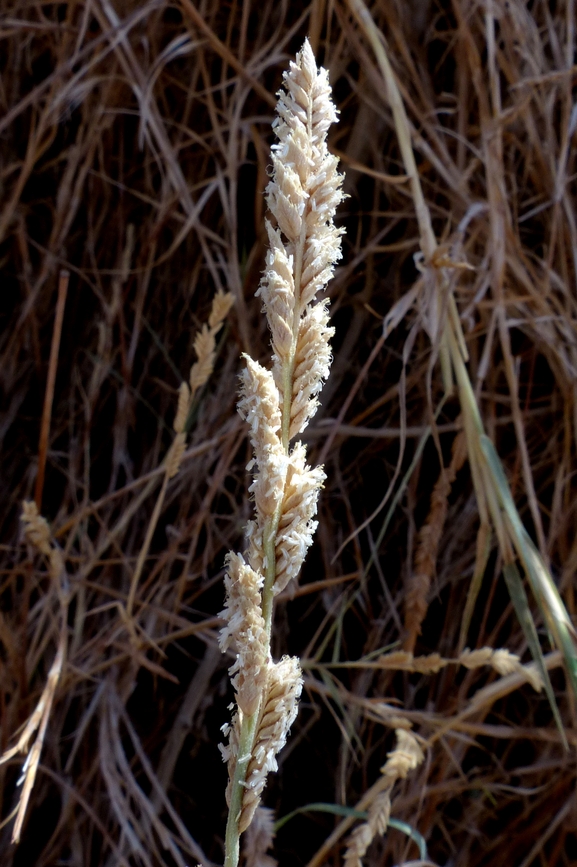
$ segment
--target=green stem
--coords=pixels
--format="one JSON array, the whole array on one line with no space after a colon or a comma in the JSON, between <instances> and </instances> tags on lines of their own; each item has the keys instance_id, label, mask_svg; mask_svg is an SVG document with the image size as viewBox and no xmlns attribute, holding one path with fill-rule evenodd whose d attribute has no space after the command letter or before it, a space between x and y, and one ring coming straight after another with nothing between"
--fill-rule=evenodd
<instances>
[{"instance_id":1,"label":"green stem","mask_svg":"<svg viewBox=\"0 0 577 867\"><path fill-rule=\"evenodd\" d=\"M254 714L249 717L243 717L240 730L238 757L233 776L225 840L225 856L224 867L237 867L239 859L240 845L240 836L238 825L241 812L248 765L253 752L260 707L260 701L259 706ZM262 592L262 611L269 648L271 636L274 598L273 589L276 577L276 542L282 507L282 498L274 514L266 521L263 531L264 552L267 565L265 571L265 580ZM290 423L290 414L292 394L292 378L294 367L294 351L283 372L284 396L282 415L282 435L284 451L288 454L288 442ZM302 247L298 258L299 282L302 259Z\"/></svg>"},{"instance_id":2,"label":"green stem","mask_svg":"<svg viewBox=\"0 0 577 867\"><path fill-rule=\"evenodd\" d=\"M253 752L261 702L252 716L244 716L241 724L237 760L231 786L231 794L225 838L225 856L224 867L237 867L239 859L240 845L240 836L238 825L241 813L247 770ZM262 594L262 610L269 647L271 634L274 595L273 590L276 574L276 555L275 546L282 502L272 517L266 522L263 535L267 566Z\"/></svg>"},{"instance_id":3,"label":"green stem","mask_svg":"<svg viewBox=\"0 0 577 867\"><path fill-rule=\"evenodd\" d=\"M231 794L225 840L225 856L224 867L237 867L239 859L240 844L239 846L240 835L238 825L241 812L247 768L251 758L259 713L259 708L252 716L244 716L241 725L237 760L231 786Z\"/></svg>"}]
</instances>

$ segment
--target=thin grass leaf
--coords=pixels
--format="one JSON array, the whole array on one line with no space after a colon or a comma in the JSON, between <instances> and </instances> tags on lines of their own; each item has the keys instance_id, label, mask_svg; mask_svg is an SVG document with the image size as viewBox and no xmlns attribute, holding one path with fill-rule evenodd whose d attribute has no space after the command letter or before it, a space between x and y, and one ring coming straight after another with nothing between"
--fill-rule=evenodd
<instances>
[{"instance_id":1,"label":"thin grass leaf","mask_svg":"<svg viewBox=\"0 0 577 867\"><path fill-rule=\"evenodd\" d=\"M407 823L401 820L398 820L391 817L388 823L389 827L394 828L402 832L416 843L419 849L420 858L423 860L428 860L428 853L425 839L417 830Z\"/></svg>"},{"instance_id":2,"label":"thin grass leaf","mask_svg":"<svg viewBox=\"0 0 577 867\"><path fill-rule=\"evenodd\" d=\"M517 564L504 564L503 571L505 579L516 614L542 679L549 703L563 742L564 747L568 751L568 744L557 704L555 699L551 682L545 664L536 629L522 580L516 565Z\"/></svg>"},{"instance_id":3,"label":"thin grass leaf","mask_svg":"<svg viewBox=\"0 0 577 867\"><path fill-rule=\"evenodd\" d=\"M292 819L298 815L313 812L322 812L340 816L351 817L357 819L366 820L368 814L362 811L358 811L353 808L340 805L321 802L314 802L298 808L287 814L276 821L274 825L275 833L277 832Z\"/></svg>"},{"instance_id":4,"label":"thin grass leaf","mask_svg":"<svg viewBox=\"0 0 577 867\"><path fill-rule=\"evenodd\" d=\"M491 533L489 524L482 521L477 534L475 565L474 572L469 587L464 611L462 617L458 647L459 651L465 647L468 632L478 596L482 583L491 550Z\"/></svg>"},{"instance_id":5,"label":"thin grass leaf","mask_svg":"<svg viewBox=\"0 0 577 867\"><path fill-rule=\"evenodd\" d=\"M503 468L492 442L484 435L481 439L482 448L494 478L502 507L508 519L513 542L524 567L531 587L555 646L562 651L572 689L577 699L577 651L575 645L575 630L552 577L543 560L523 525L513 500Z\"/></svg>"},{"instance_id":6,"label":"thin grass leaf","mask_svg":"<svg viewBox=\"0 0 577 867\"><path fill-rule=\"evenodd\" d=\"M277 820L274 825L275 834L290 821L298 815L314 812L326 813L366 821L369 812L356 810L346 806L321 802L314 802L298 808L294 810ZM428 858L427 848L425 839L419 832L406 822L391 817L388 822L388 826L402 832L416 843L419 849L420 858L424 860Z\"/></svg>"}]
</instances>

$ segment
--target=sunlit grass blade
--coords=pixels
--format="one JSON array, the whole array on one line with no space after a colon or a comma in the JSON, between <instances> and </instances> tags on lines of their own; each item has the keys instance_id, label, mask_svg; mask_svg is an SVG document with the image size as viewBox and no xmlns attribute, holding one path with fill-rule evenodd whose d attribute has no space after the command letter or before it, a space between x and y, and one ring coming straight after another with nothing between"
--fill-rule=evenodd
<instances>
[{"instance_id":1,"label":"sunlit grass blade","mask_svg":"<svg viewBox=\"0 0 577 867\"><path fill-rule=\"evenodd\" d=\"M577 652L575 644L575 629L551 575L542 558L523 525L513 500L507 480L500 461L493 445L488 437L482 436L481 441L482 448L494 478L501 504L507 518L511 538L524 569L554 645L563 653L572 690L577 699Z\"/></svg>"},{"instance_id":2,"label":"sunlit grass blade","mask_svg":"<svg viewBox=\"0 0 577 867\"><path fill-rule=\"evenodd\" d=\"M551 683L546 667L537 632L531 612L528 600L519 571L514 563L504 564L503 572L509 593L518 619L542 679L545 691L565 748L568 749L568 745Z\"/></svg>"}]
</instances>

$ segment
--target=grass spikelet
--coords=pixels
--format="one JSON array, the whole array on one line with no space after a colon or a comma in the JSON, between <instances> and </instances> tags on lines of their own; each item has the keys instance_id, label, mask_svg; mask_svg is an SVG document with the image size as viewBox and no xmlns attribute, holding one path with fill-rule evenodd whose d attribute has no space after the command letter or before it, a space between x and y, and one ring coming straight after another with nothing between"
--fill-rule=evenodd
<instances>
[{"instance_id":1,"label":"grass spikelet","mask_svg":"<svg viewBox=\"0 0 577 867\"><path fill-rule=\"evenodd\" d=\"M64 563L61 551L53 541L47 521L39 512L36 503L32 501L24 501L22 505L22 512L21 519L26 539L32 546L48 560L51 578L55 581L60 582L64 568Z\"/></svg>"},{"instance_id":2,"label":"grass spikelet","mask_svg":"<svg viewBox=\"0 0 577 867\"><path fill-rule=\"evenodd\" d=\"M275 545L275 580L273 591L275 595L283 591L292 580L297 578L308 549L312 543L317 524L314 518L317 508L318 493L326 477L322 467L311 468L305 464L306 451L303 445L298 443L291 453L285 482Z\"/></svg>"},{"instance_id":3,"label":"grass spikelet","mask_svg":"<svg viewBox=\"0 0 577 867\"><path fill-rule=\"evenodd\" d=\"M496 649L485 647L475 650L465 649L455 658L443 658L439 653L434 653L424 656L414 656L406 651L395 651L380 656L374 664L376 668L388 670L406 671L429 675L436 674L449 665L461 665L470 670L489 665L502 677L515 673L519 673L530 682L537 693L543 688L543 682L538 672L530 666L524 666L517 655L504 648Z\"/></svg>"},{"instance_id":4,"label":"grass spikelet","mask_svg":"<svg viewBox=\"0 0 577 867\"><path fill-rule=\"evenodd\" d=\"M297 715L298 703L302 689L302 676L298 660L291 657L285 657L278 663L269 665L266 686L262 692L262 699L259 710L252 752L247 764L245 782L238 825L240 834L249 827L265 786L267 774L278 769L276 757L286 742L290 728Z\"/></svg>"},{"instance_id":5,"label":"grass spikelet","mask_svg":"<svg viewBox=\"0 0 577 867\"><path fill-rule=\"evenodd\" d=\"M415 737L410 731L401 728L395 731L397 741L395 749L388 754L387 761L381 770L382 776L369 807L367 820L355 829L348 840L344 861L345 867L362 867L362 859L375 836L384 834L388 826L390 815L392 790L397 781L402 780L423 761L424 755Z\"/></svg>"},{"instance_id":6,"label":"grass spikelet","mask_svg":"<svg viewBox=\"0 0 577 867\"><path fill-rule=\"evenodd\" d=\"M191 396L190 388L187 383L183 381L179 388L177 409L173 425L174 430L177 434L184 433Z\"/></svg>"},{"instance_id":7,"label":"grass spikelet","mask_svg":"<svg viewBox=\"0 0 577 867\"><path fill-rule=\"evenodd\" d=\"M169 482L178 474L186 447L188 426L190 422L196 393L206 384L213 370L216 357L216 337L223 325L226 317L234 302L233 295L218 289L213 298L208 324L205 323L195 337L193 343L197 360L191 367L188 384L183 381L179 387L177 408L173 424L175 435L164 460L164 477L147 530L146 535L138 556L132 577L126 607L129 618L132 614L136 595L143 568L165 499Z\"/></svg>"},{"instance_id":8,"label":"grass spikelet","mask_svg":"<svg viewBox=\"0 0 577 867\"><path fill-rule=\"evenodd\" d=\"M245 563L242 557L231 553L227 559L227 572L225 576L225 585L227 605L221 615L226 620L226 626L221 630L219 644L224 653L231 645L236 655L236 661L229 670L237 696L237 703L243 714L250 716L258 709L259 701L267 680L267 666L269 654L267 635L260 605L262 586L265 578Z\"/></svg>"},{"instance_id":9,"label":"grass spikelet","mask_svg":"<svg viewBox=\"0 0 577 867\"><path fill-rule=\"evenodd\" d=\"M219 289L213 299L208 324L204 324L199 332L195 336L193 344L198 360L192 365L189 376L189 384L190 388L188 414L191 408L191 401L199 389L205 385L213 371L216 355L216 337L222 326L235 300L231 293L225 293ZM181 409L181 399L183 392L179 390L179 404L177 412L177 418Z\"/></svg>"},{"instance_id":10,"label":"grass spikelet","mask_svg":"<svg viewBox=\"0 0 577 867\"><path fill-rule=\"evenodd\" d=\"M329 340L333 331L328 325L328 316L324 302L311 306L332 275L334 265L340 257L340 231L333 224L335 209L343 197L337 159L327 149L326 136L329 126L338 119L331 100L327 71L317 69L310 44L306 41L295 62L284 76L285 90L280 92L275 126L278 142L272 149L273 177L267 188L267 204L278 225L277 231L267 224L270 246L266 267L259 291L263 299L273 339L273 375L279 391L283 415L282 441L285 448L294 436L303 431L316 409L316 396L328 374L330 362Z\"/></svg>"},{"instance_id":11,"label":"grass spikelet","mask_svg":"<svg viewBox=\"0 0 577 867\"><path fill-rule=\"evenodd\" d=\"M405 618L404 623L406 634L404 645L406 651L414 652L415 644L428 608L428 595L432 578L435 570L439 543L444 528L448 506L448 498L457 474L466 459L463 436L459 434L454 441L451 463L447 469L443 468L432 492L429 513L425 522L420 529L413 572L408 582L405 600Z\"/></svg>"},{"instance_id":12,"label":"grass spikelet","mask_svg":"<svg viewBox=\"0 0 577 867\"><path fill-rule=\"evenodd\" d=\"M271 518L277 510L282 499L288 464L288 459L279 437L282 421L278 391L271 373L248 356L242 378L242 397L238 405L240 414L250 426L250 435L255 457L256 470L250 491L254 494L256 510L259 524L263 525L267 518Z\"/></svg>"},{"instance_id":13,"label":"grass spikelet","mask_svg":"<svg viewBox=\"0 0 577 867\"><path fill-rule=\"evenodd\" d=\"M274 826L274 815L272 810L258 806L244 839L243 852L245 867L277 867L277 860L267 853L272 847L275 835Z\"/></svg>"}]
</instances>

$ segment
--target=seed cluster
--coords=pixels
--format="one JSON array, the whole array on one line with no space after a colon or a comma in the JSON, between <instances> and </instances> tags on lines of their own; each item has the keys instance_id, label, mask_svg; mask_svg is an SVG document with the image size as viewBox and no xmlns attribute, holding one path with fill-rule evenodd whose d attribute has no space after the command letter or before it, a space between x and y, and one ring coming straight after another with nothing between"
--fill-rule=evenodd
<instances>
[{"instance_id":1,"label":"seed cluster","mask_svg":"<svg viewBox=\"0 0 577 867\"><path fill-rule=\"evenodd\" d=\"M239 834L247 828L258 805L268 772L276 768L276 757L296 716L302 678L298 660L286 657L274 664L270 655L272 599L297 578L316 528L317 499L325 477L322 468L307 466L305 445L291 442L304 429L317 409L319 393L329 373L331 358L328 301L316 299L331 277L341 253L341 231L334 226L335 209L343 197L337 159L327 150L326 137L330 125L337 120L326 69L318 69L308 40L284 76L284 89L280 93L274 126L278 141L272 148L272 177L267 189L267 201L273 220L266 223L269 243L266 265L257 294L262 298L272 338L272 366L270 370L248 356L241 380L240 414L248 423L254 458L249 466L254 472L251 488L256 513L248 525L246 557L230 553L227 559L225 621L219 641L223 651L232 649L236 658L230 670L238 704L231 725L224 728L230 739L222 754L229 763L229 804L234 786L244 787L237 823ZM239 747L251 717L255 727L248 754L239 757Z\"/></svg>"}]
</instances>

